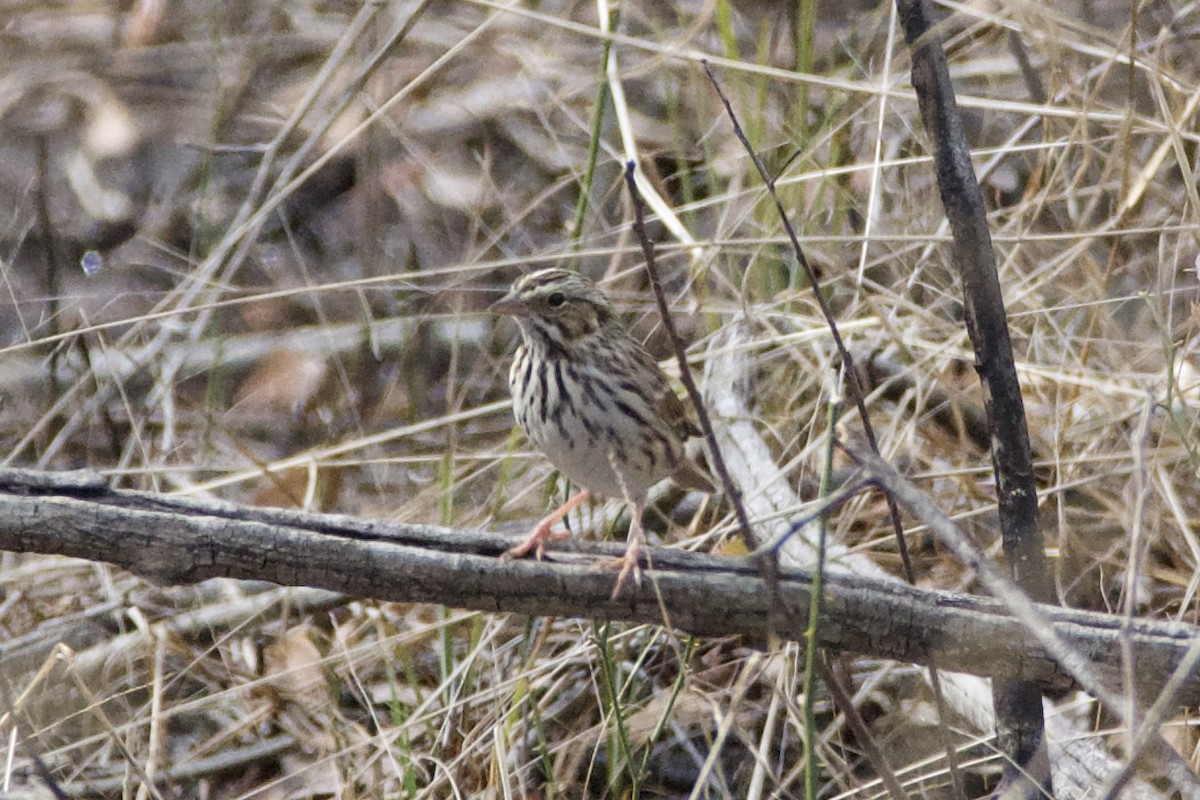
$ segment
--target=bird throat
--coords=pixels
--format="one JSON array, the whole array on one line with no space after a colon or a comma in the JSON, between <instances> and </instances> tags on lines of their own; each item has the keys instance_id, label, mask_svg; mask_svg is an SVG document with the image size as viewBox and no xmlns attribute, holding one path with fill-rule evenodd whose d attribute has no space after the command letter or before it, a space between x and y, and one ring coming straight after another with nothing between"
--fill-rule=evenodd
<instances>
[{"instance_id":1,"label":"bird throat","mask_svg":"<svg viewBox=\"0 0 1200 800\"><path fill-rule=\"evenodd\" d=\"M521 320L524 336L528 347L552 359L569 357L574 350L583 344L583 340L596 334L600 329L594 314L566 316L547 319L529 319Z\"/></svg>"}]
</instances>

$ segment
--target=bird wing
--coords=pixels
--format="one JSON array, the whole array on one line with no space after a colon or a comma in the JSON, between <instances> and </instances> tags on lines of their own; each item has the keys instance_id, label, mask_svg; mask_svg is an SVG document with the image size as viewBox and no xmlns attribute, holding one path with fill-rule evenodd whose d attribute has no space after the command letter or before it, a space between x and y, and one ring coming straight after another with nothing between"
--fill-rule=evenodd
<instances>
[{"instance_id":1,"label":"bird wing","mask_svg":"<svg viewBox=\"0 0 1200 800\"><path fill-rule=\"evenodd\" d=\"M679 438L681 442L691 437L700 436L702 432L692 421L688 405L674 394L665 375L658 366L657 361L641 347L634 350L635 357L645 368L645 374L652 377L650 386L646 387L655 401L658 415ZM685 455L675 465L671 477L681 487L695 489L709 493L715 492L714 483L705 469Z\"/></svg>"},{"instance_id":2,"label":"bird wing","mask_svg":"<svg viewBox=\"0 0 1200 800\"><path fill-rule=\"evenodd\" d=\"M691 420L687 405L674 394L665 375L652 355L640 346L631 349L631 354L638 363L639 370L649 381L649 385L644 387L648 398L653 398L655 409L658 415L681 440L700 435L700 431Z\"/></svg>"},{"instance_id":3,"label":"bird wing","mask_svg":"<svg viewBox=\"0 0 1200 800\"><path fill-rule=\"evenodd\" d=\"M702 431L691 421L687 406L672 392L668 386L664 386L658 402L658 410L661 417L678 435L682 439L700 435Z\"/></svg>"}]
</instances>

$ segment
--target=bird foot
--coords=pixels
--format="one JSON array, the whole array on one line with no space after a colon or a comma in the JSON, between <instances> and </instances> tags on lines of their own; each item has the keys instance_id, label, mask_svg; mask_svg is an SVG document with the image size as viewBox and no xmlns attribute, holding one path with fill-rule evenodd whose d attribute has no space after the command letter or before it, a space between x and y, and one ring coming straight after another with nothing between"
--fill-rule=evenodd
<instances>
[{"instance_id":1,"label":"bird foot","mask_svg":"<svg viewBox=\"0 0 1200 800\"><path fill-rule=\"evenodd\" d=\"M521 543L505 551L501 558L510 559L519 559L527 555L531 550L535 552L536 559L540 561L544 559L546 542L570 538L570 533L563 531L554 531L548 522L543 521L537 525L526 539Z\"/></svg>"},{"instance_id":2,"label":"bird foot","mask_svg":"<svg viewBox=\"0 0 1200 800\"><path fill-rule=\"evenodd\" d=\"M640 546L637 540L633 539L629 544L623 557L605 562L601 565L606 568L616 568L620 569L614 589L610 597L611 601L617 599L629 577L632 573L635 583L639 588L642 583L642 572L639 564L640 558Z\"/></svg>"},{"instance_id":3,"label":"bird foot","mask_svg":"<svg viewBox=\"0 0 1200 800\"><path fill-rule=\"evenodd\" d=\"M524 542L509 549L502 555L503 559L511 558L515 559L524 557L532 550L536 550L536 558L541 561L544 557L546 542L554 540L570 538L570 533L565 531L553 531L552 526L564 518L575 508L589 499L588 491L580 491L553 512L541 520L534 528Z\"/></svg>"}]
</instances>

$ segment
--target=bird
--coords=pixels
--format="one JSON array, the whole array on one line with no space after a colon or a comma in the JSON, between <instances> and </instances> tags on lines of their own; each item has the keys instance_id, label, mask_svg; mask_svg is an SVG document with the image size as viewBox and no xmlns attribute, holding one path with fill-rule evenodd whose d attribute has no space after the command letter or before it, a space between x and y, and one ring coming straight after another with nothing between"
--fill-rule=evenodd
<instances>
[{"instance_id":1,"label":"bird","mask_svg":"<svg viewBox=\"0 0 1200 800\"><path fill-rule=\"evenodd\" d=\"M577 272L552 267L518 277L506 295L491 306L491 312L514 318L522 336L507 376L516 420L533 445L580 490L536 525L526 539L506 552L506 557L521 558L533 550L541 560L547 541L569 537L552 527L593 494L627 500L634 508L625 554L612 565L621 568L611 597L616 600L631 573L640 585L640 555L644 537L641 520L650 487L668 477L682 487L713 493L715 487L704 469L685 452L685 440L700 433L652 355L626 329L608 296L591 280Z\"/></svg>"}]
</instances>

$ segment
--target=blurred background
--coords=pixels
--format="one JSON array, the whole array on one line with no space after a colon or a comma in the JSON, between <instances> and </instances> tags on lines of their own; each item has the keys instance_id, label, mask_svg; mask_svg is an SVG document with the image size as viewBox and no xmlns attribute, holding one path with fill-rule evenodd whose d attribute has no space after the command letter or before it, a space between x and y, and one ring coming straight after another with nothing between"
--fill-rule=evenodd
<instances>
[{"instance_id":1,"label":"blurred background","mask_svg":"<svg viewBox=\"0 0 1200 800\"><path fill-rule=\"evenodd\" d=\"M607 2L32 2L4 0L0 21L0 457L8 466L100 469L116 486L466 528L526 529L558 490L550 467L513 428L505 381L517 330L485 310L520 272L558 264L599 279L654 354L669 355L630 225L622 164L635 159L659 208L650 223L675 316L699 368L713 339L737 319L751 324L754 421L799 498L815 501L839 362L769 197L700 64L707 58L777 188L853 351L871 368L870 410L884 450L985 546L997 550L988 442L946 229L894 8L887 3ZM0 672L26 723L4 784L44 793L28 757L36 751L71 796L146 796L149 773L162 797L799 796L803 786L795 645L736 639L700 642L668 628L518 618L338 598L233 581L159 588L101 564L8 554L0 558ZM1193 3L1081 2L935 5L990 218L1028 412L1058 597L1071 605L1196 622L1200 541L1196 142L1200 18ZM941 737L915 668L844 658L838 664L880 745L914 792L948 793ZM860 745L825 697L817 697L823 796L877 794ZM648 523L663 544L738 552L724 506L696 498ZM831 534L893 572L899 560L878 498L863 497L843 508ZM915 528L909 538L925 585L971 590L972 577ZM997 755L968 733L952 733L980 795L998 775ZM620 508L614 503L575 523L602 537ZM1195 763L1195 730L1181 723L1169 738ZM211 621L187 628L180 616L202 610Z\"/></svg>"}]
</instances>

